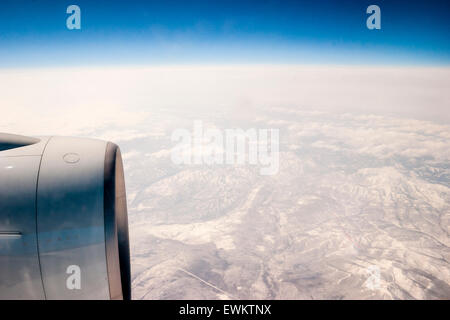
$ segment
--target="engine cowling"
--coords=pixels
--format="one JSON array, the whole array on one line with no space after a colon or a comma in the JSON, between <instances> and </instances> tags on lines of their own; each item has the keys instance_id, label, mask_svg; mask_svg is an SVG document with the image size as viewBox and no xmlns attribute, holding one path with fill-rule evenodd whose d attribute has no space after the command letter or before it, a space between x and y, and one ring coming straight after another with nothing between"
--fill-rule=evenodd
<instances>
[{"instance_id":1,"label":"engine cowling","mask_svg":"<svg viewBox=\"0 0 450 320\"><path fill-rule=\"evenodd\" d=\"M131 299L130 266L127 208L123 165L119 147L112 143L99 140L63 137L45 137L35 138L4 134L0 134L0 299Z\"/></svg>"}]
</instances>

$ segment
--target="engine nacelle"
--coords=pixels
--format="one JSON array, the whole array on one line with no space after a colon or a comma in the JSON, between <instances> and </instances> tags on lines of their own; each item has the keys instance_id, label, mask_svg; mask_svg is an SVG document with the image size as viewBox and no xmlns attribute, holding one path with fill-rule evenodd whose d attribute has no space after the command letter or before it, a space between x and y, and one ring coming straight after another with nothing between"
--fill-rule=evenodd
<instances>
[{"instance_id":1,"label":"engine nacelle","mask_svg":"<svg viewBox=\"0 0 450 320\"><path fill-rule=\"evenodd\" d=\"M99 140L61 137L49 137L33 138L0 133L0 299L131 299L131 293L127 207L123 167L120 150L116 144Z\"/></svg>"}]
</instances>

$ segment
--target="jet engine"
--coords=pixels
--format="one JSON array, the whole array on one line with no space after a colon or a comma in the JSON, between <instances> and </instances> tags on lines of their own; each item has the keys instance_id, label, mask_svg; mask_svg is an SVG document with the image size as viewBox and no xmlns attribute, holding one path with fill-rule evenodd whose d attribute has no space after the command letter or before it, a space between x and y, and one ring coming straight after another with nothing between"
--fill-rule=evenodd
<instances>
[{"instance_id":1,"label":"jet engine","mask_svg":"<svg viewBox=\"0 0 450 320\"><path fill-rule=\"evenodd\" d=\"M129 241L126 197L123 165L119 147L113 143L98 140L64 137L41 137L37 138L6 134L0 134L0 299L131 299Z\"/></svg>"}]
</instances>

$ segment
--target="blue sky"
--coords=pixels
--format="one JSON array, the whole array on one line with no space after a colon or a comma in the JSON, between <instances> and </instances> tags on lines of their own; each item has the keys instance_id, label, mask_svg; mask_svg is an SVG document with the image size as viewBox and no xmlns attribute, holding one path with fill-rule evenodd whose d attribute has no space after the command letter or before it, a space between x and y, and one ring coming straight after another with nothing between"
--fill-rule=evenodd
<instances>
[{"instance_id":1,"label":"blue sky","mask_svg":"<svg viewBox=\"0 0 450 320\"><path fill-rule=\"evenodd\" d=\"M82 1L2 0L0 4L0 67L11 67L78 65L200 64L222 63L323 64L448 65L450 61L450 1L357 1L353 0L281 1L222 1L218 0L202 1ZM72 3L81 7L81 30L67 30L66 25L66 7ZM381 30L367 30L366 25L366 8L371 4L377 4L381 9Z\"/></svg>"}]
</instances>

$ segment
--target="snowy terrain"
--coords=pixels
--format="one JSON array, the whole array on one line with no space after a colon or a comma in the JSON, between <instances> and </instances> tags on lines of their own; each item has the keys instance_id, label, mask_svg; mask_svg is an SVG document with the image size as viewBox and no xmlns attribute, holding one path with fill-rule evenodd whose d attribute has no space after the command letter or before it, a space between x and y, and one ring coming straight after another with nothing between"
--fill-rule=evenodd
<instances>
[{"instance_id":1,"label":"snowy terrain","mask_svg":"<svg viewBox=\"0 0 450 320\"><path fill-rule=\"evenodd\" d=\"M134 149L126 155L130 211L134 297L139 299L226 298L251 299L355 299L363 298L404 299L441 299L450 297L450 169L449 164L450 126L372 116L335 115L298 112L287 109L270 110L265 118L251 123L247 126L266 127L275 121L283 129L279 173L273 176L260 176L253 167L193 166L176 167L170 164L170 155L159 150L146 155ZM370 266L379 267L380 279L376 289L366 286Z\"/></svg>"}]
</instances>

